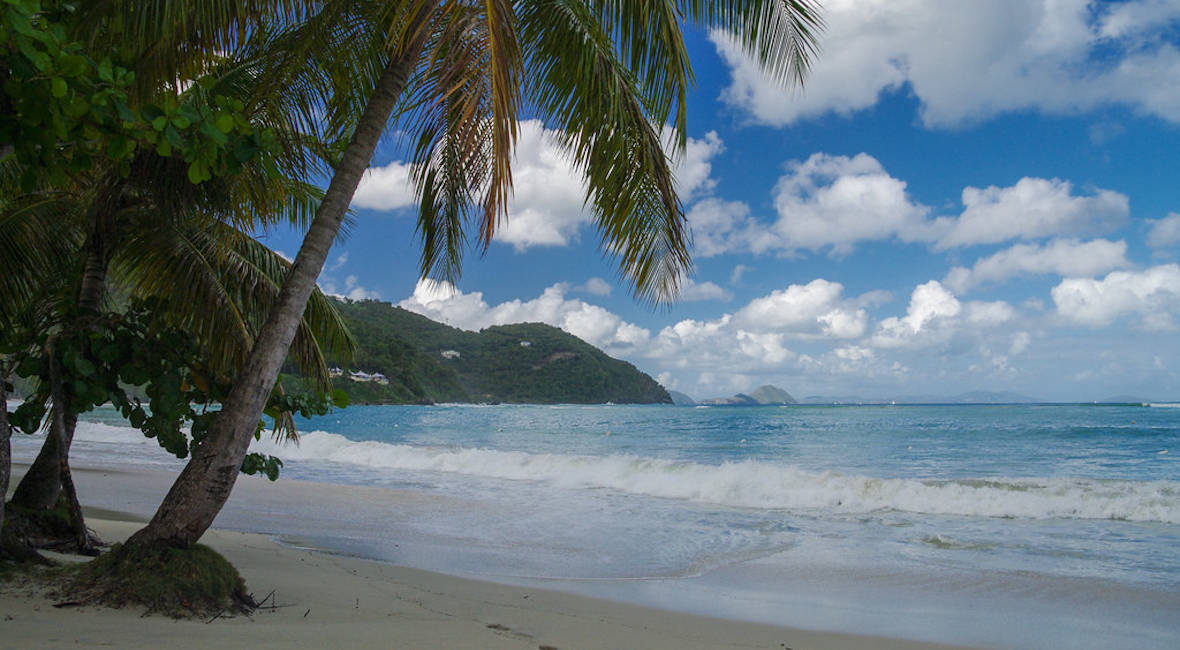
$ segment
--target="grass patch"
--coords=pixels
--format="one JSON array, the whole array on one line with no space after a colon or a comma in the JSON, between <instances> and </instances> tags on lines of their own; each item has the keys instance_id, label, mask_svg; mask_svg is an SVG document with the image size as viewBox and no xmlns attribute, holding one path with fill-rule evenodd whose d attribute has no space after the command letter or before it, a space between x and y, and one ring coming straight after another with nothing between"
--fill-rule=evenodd
<instances>
[{"instance_id":1,"label":"grass patch","mask_svg":"<svg viewBox=\"0 0 1180 650\"><path fill-rule=\"evenodd\" d=\"M48 510L26 508L18 504L9 502L6 506L5 528L9 529L9 534L28 541L35 545L43 545L58 541L71 539L73 535L68 508L62 498L53 508Z\"/></svg>"},{"instance_id":2,"label":"grass patch","mask_svg":"<svg viewBox=\"0 0 1180 650\"><path fill-rule=\"evenodd\" d=\"M160 614L180 618L215 616L226 612L249 613L257 606L246 591L244 580L229 561L208 546L198 545L183 549L164 545L142 546L115 545L109 552L78 568L77 573L65 586L64 597L82 603L96 603L118 608L130 605L144 607L147 614Z\"/></svg>"}]
</instances>

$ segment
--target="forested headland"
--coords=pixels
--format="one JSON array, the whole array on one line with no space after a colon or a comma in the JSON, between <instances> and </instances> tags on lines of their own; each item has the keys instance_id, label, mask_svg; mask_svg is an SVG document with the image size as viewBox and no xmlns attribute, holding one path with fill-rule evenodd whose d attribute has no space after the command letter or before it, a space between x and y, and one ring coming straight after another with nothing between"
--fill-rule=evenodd
<instances>
[{"instance_id":1,"label":"forested headland","mask_svg":"<svg viewBox=\"0 0 1180 650\"><path fill-rule=\"evenodd\" d=\"M358 343L354 360L330 359L330 364L341 371L333 379L334 387L345 389L353 403L412 404L444 402L503 403L672 403L668 393L655 380L625 361L614 359L577 337L544 323L528 323L493 326L478 332L457 329L379 300L352 301L335 299L335 306Z\"/></svg>"}]
</instances>

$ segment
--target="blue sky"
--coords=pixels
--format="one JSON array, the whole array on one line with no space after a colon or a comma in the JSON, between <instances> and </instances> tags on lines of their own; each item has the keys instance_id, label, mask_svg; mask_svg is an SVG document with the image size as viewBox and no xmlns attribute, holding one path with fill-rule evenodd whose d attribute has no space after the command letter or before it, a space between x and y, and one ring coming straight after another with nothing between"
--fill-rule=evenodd
<instances>
[{"instance_id":1,"label":"blue sky","mask_svg":"<svg viewBox=\"0 0 1180 650\"><path fill-rule=\"evenodd\" d=\"M694 234L696 271L681 303L655 310L635 302L597 246L597 235L582 209L582 182L537 122L522 122L510 218L485 256L470 254L457 287L418 280L412 199L396 140L380 150L352 205L357 215L349 237L336 245L319 282L329 292L354 298L379 298L468 330L504 322L543 321L564 328L695 398L726 395L770 382L795 394L877 397L1009 389L1047 400L1090 400L1126 394L1180 400L1180 3L1172 1L996 0L974 3L916 0L828 0L821 55L804 90L785 89L763 75L721 35L688 34L698 84L688 111L689 149L676 162L681 196ZM297 250L299 233L270 234L268 243L289 255Z\"/></svg>"}]
</instances>

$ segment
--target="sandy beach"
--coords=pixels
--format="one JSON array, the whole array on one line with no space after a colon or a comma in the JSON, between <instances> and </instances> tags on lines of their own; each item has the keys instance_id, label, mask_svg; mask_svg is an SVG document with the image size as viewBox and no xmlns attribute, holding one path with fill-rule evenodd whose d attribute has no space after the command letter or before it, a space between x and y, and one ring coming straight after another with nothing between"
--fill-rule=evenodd
<instances>
[{"instance_id":1,"label":"sandy beach","mask_svg":"<svg viewBox=\"0 0 1180 650\"><path fill-rule=\"evenodd\" d=\"M570 648L791 648L795 650L853 648L924 648L947 647L893 639L815 632L676 613L538 589L515 587L460 578L361 559L293 548L276 543L267 534L210 530L202 541L221 552L239 569L256 598L279 605L251 615L205 621L142 617L140 611L92 607L54 608L52 599L26 588L5 587L0 594L0 648L124 647L131 648L286 647L493 648L517 649ZM322 497L357 497L366 488L346 488L285 480L275 484L241 480L231 501L237 509L248 509L252 499L265 508L261 493L276 494L279 486L287 499L318 493ZM159 485L168 473L83 470L77 472L82 493L121 493L134 500L139 489L119 490L128 484ZM107 542L121 540L138 528L143 515L91 508L89 523Z\"/></svg>"}]
</instances>

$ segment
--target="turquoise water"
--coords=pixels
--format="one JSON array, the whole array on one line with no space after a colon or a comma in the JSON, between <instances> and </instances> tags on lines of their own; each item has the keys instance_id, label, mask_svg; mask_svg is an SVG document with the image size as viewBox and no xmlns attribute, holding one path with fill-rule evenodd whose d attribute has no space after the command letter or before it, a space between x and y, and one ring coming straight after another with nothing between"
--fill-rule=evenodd
<instances>
[{"instance_id":1,"label":"turquoise water","mask_svg":"<svg viewBox=\"0 0 1180 650\"><path fill-rule=\"evenodd\" d=\"M287 460L285 477L390 488L421 496L393 507L362 503L347 511L266 512L219 524L278 532L287 540L451 573L554 588L741 619L1001 647L1180 647L1180 409L1142 406L1044 405L820 407L515 406L353 407L304 423L300 447L258 446ZM139 455L167 465L163 452L128 454L128 445L152 445L108 415L105 423L91 422L80 429L74 457L116 463Z\"/></svg>"}]
</instances>

